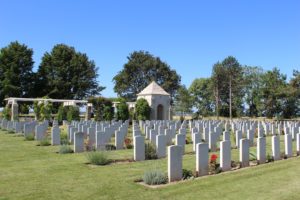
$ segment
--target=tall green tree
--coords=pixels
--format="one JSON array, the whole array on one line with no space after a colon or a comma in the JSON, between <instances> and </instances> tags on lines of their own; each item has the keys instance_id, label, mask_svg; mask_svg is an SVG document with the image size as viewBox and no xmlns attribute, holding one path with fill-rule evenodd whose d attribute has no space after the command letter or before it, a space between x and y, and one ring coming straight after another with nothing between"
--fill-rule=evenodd
<instances>
[{"instance_id":1,"label":"tall green tree","mask_svg":"<svg viewBox=\"0 0 300 200\"><path fill-rule=\"evenodd\" d=\"M283 111L282 116L285 118L290 118L300 116L300 72L294 69L293 76L287 85L285 90L285 97L283 103Z\"/></svg>"},{"instance_id":2,"label":"tall green tree","mask_svg":"<svg viewBox=\"0 0 300 200\"><path fill-rule=\"evenodd\" d=\"M177 89L179 88L181 79L174 69L173 71L167 63L162 61L159 57L155 57L149 53L144 51L135 51L127 57L128 61L124 66L124 68L113 78L114 84L115 82L114 90L119 96L125 98L126 100L133 101L136 99L136 95L149 84L153 81L155 81L161 86L169 93L174 96Z\"/></svg>"},{"instance_id":3,"label":"tall green tree","mask_svg":"<svg viewBox=\"0 0 300 200\"><path fill-rule=\"evenodd\" d=\"M263 109L264 115L265 116L269 118L276 117L281 117L282 115L282 111L284 100L284 98L286 94L285 92L287 84L286 83L286 76L280 73L280 70L277 68L272 69L274 70L268 71L262 76L262 84L263 82L262 91L262 99L264 107Z\"/></svg>"},{"instance_id":4,"label":"tall green tree","mask_svg":"<svg viewBox=\"0 0 300 200\"><path fill-rule=\"evenodd\" d=\"M117 111L116 116L117 120L122 120L124 121L129 119L129 112L128 105L127 105L125 100L122 100L117 106Z\"/></svg>"},{"instance_id":5,"label":"tall green tree","mask_svg":"<svg viewBox=\"0 0 300 200\"><path fill-rule=\"evenodd\" d=\"M75 121L79 121L80 119L80 112L79 107L75 106L68 106L67 116L67 120L70 122L74 120Z\"/></svg>"},{"instance_id":6,"label":"tall green tree","mask_svg":"<svg viewBox=\"0 0 300 200\"><path fill-rule=\"evenodd\" d=\"M150 119L151 109L151 108L148 103L146 99L140 98L142 99L138 99L135 106L135 114L137 119L140 120L148 120Z\"/></svg>"},{"instance_id":7,"label":"tall green tree","mask_svg":"<svg viewBox=\"0 0 300 200\"><path fill-rule=\"evenodd\" d=\"M57 116L57 120L60 122L64 121L62 120L67 120L68 107L63 105L64 104L61 104L58 109Z\"/></svg>"},{"instance_id":8,"label":"tall green tree","mask_svg":"<svg viewBox=\"0 0 300 200\"><path fill-rule=\"evenodd\" d=\"M221 115L224 115L223 112L221 113L222 110L226 110L227 109L223 109L225 103L224 100L226 97L227 89L226 91L226 86L227 80L225 68L223 66L220 62L218 62L213 65L213 66L211 78L212 83L213 93L215 104L215 111L217 118Z\"/></svg>"},{"instance_id":9,"label":"tall green tree","mask_svg":"<svg viewBox=\"0 0 300 200\"><path fill-rule=\"evenodd\" d=\"M175 111L180 113L182 119L183 118L185 113L190 113L192 111L193 101L193 100L189 92L185 86L183 84L177 91L175 97Z\"/></svg>"},{"instance_id":10,"label":"tall green tree","mask_svg":"<svg viewBox=\"0 0 300 200\"><path fill-rule=\"evenodd\" d=\"M38 71L38 78L36 86L36 90L40 91L39 96L43 96L47 95L51 98L68 99L74 99L72 98L80 99L99 94L104 88L98 85L97 80L98 75L97 72L98 69L95 65L94 61L90 60L86 54L78 52L72 47L63 44L55 45L50 53L46 52L43 57L41 64Z\"/></svg>"},{"instance_id":11,"label":"tall green tree","mask_svg":"<svg viewBox=\"0 0 300 200\"><path fill-rule=\"evenodd\" d=\"M262 111L263 105L261 101L262 95L262 77L264 73L262 68L258 67L244 66L243 67L244 74L243 72L244 79L243 77L244 83L244 94L245 94L244 98L245 104L246 104L248 109L247 108L246 114L247 116L254 117L262 116Z\"/></svg>"},{"instance_id":12,"label":"tall green tree","mask_svg":"<svg viewBox=\"0 0 300 200\"><path fill-rule=\"evenodd\" d=\"M106 105L105 107L104 105L103 114L103 119L106 121L111 121L113 119L114 115L114 110L112 106L110 105Z\"/></svg>"},{"instance_id":13,"label":"tall green tree","mask_svg":"<svg viewBox=\"0 0 300 200\"><path fill-rule=\"evenodd\" d=\"M114 113L113 107L112 106L112 102L110 99L102 97L90 97L88 100L88 102L93 104L93 108L94 116L95 121L100 121L104 120L108 121L112 120Z\"/></svg>"},{"instance_id":14,"label":"tall green tree","mask_svg":"<svg viewBox=\"0 0 300 200\"><path fill-rule=\"evenodd\" d=\"M241 105L242 105L242 101L243 93L242 95L243 84L240 83L243 83L243 71L241 66L235 57L231 56L229 56L222 61L222 65L225 69L226 74L227 82L226 86L228 90L228 94L229 114L230 119L232 118L233 114L236 116L241 114L242 110Z\"/></svg>"},{"instance_id":15,"label":"tall green tree","mask_svg":"<svg viewBox=\"0 0 300 200\"><path fill-rule=\"evenodd\" d=\"M32 70L34 62L32 58L33 50L29 48L24 44L20 44L20 43L16 41L11 43L7 46L0 50L0 106L4 105L3 101L5 97L25 97L34 96L32 86L33 88L34 74Z\"/></svg>"},{"instance_id":16,"label":"tall green tree","mask_svg":"<svg viewBox=\"0 0 300 200\"><path fill-rule=\"evenodd\" d=\"M213 93L213 88L212 79L210 78L198 78L194 80L189 88L189 92L192 98L193 106L197 109L196 113L198 116L201 115L205 117L208 116L212 115L214 110L215 105Z\"/></svg>"}]
</instances>

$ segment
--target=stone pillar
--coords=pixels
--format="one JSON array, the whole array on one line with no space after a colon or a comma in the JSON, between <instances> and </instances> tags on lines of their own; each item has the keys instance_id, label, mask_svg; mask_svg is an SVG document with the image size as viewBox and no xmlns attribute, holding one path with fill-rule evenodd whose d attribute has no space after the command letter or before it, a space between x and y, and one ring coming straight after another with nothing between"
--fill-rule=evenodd
<instances>
[{"instance_id":1,"label":"stone pillar","mask_svg":"<svg viewBox=\"0 0 300 200\"><path fill-rule=\"evenodd\" d=\"M164 135L157 135L156 138L156 150L157 156L158 158L162 158L166 156L166 136Z\"/></svg>"},{"instance_id":2,"label":"stone pillar","mask_svg":"<svg viewBox=\"0 0 300 200\"><path fill-rule=\"evenodd\" d=\"M141 161L145 160L145 144L144 137L142 136L135 136L134 139L133 144L134 142L134 160L137 161Z\"/></svg>"},{"instance_id":3,"label":"stone pillar","mask_svg":"<svg viewBox=\"0 0 300 200\"><path fill-rule=\"evenodd\" d=\"M54 145L60 145L60 130L58 126L54 126L53 128L52 126L51 135L51 144Z\"/></svg>"},{"instance_id":4,"label":"stone pillar","mask_svg":"<svg viewBox=\"0 0 300 200\"><path fill-rule=\"evenodd\" d=\"M11 107L11 121L18 121L19 117L18 112L18 104L15 102L14 101Z\"/></svg>"},{"instance_id":5,"label":"stone pillar","mask_svg":"<svg viewBox=\"0 0 300 200\"><path fill-rule=\"evenodd\" d=\"M74 152L76 153L85 151L84 150L84 133L80 132L75 132L74 135Z\"/></svg>"},{"instance_id":6,"label":"stone pillar","mask_svg":"<svg viewBox=\"0 0 300 200\"><path fill-rule=\"evenodd\" d=\"M178 181L182 179L182 146L174 145L168 147L168 176L169 182Z\"/></svg>"},{"instance_id":7,"label":"stone pillar","mask_svg":"<svg viewBox=\"0 0 300 200\"><path fill-rule=\"evenodd\" d=\"M262 164L266 162L266 138L264 137L259 137L257 140L257 159L259 164Z\"/></svg>"},{"instance_id":8,"label":"stone pillar","mask_svg":"<svg viewBox=\"0 0 300 200\"><path fill-rule=\"evenodd\" d=\"M275 135L273 136L272 137L272 154L274 161L276 160L280 160L280 137L278 134L277 136Z\"/></svg>"},{"instance_id":9,"label":"stone pillar","mask_svg":"<svg viewBox=\"0 0 300 200\"><path fill-rule=\"evenodd\" d=\"M285 154L287 158L291 157L292 155L292 135L290 134L285 134Z\"/></svg>"},{"instance_id":10,"label":"stone pillar","mask_svg":"<svg viewBox=\"0 0 300 200\"><path fill-rule=\"evenodd\" d=\"M247 139L241 139L239 142L240 149L239 150L239 154L241 167L248 167L249 165L249 140Z\"/></svg>"},{"instance_id":11,"label":"stone pillar","mask_svg":"<svg viewBox=\"0 0 300 200\"><path fill-rule=\"evenodd\" d=\"M86 109L85 120L90 120L91 119L92 105L93 104L89 103L86 105Z\"/></svg>"},{"instance_id":12,"label":"stone pillar","mask_svg":"<svg viewBox=\"0 0 300 200\"><path fill-rule=\"evenodd\" d=\"M230 140L226 140L228 141L224 141L220 142L220 166L222 170L223 171L227 171L231 169L231 144Z\"/></svg>"},{"instance_id":13,"label":"stone pillar","mask_svg":"<svg viewBox=\"0 0 300 200\"><path fill-rule=\"evenodd\" d=\"M208 161L209 163L209 157L208 153L209 151L209 147L207 143L198 143L196 146L196 171L198 174L198 176L203 176L208 174L209 170Z\"/></svg>"}]
</instances>

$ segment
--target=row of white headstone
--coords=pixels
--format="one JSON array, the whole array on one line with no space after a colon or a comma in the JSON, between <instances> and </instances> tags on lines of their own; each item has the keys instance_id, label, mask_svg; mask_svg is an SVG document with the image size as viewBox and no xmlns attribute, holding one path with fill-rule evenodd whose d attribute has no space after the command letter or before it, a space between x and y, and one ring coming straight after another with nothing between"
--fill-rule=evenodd
<instances>
[{"instance_id":1,"label":"row of white headstone","mask_svg":"<svg viewBox=\"0 0 300 200\"><path fill-rule=\"evenodd\" d=\"M24 135L24 137L28 137L30 135L34 136L34 140L40 141L45 139L47 134L47 130L49 125L48 121L45 121L41 123L39 123L36 121L20 121L22 122L12 121L2 120L1 124L1 128L3 128L16 133L19 133ZM60 145L60 131L59 127L56 125L51 128L51 144L54 145Z\"/></svg>"},{"instance_id":2,"label":"row of white headstone","mask_svg":"<svg viewBox=\"0 0 300 200\"><path fill-rule=\"evenodd\" d=\"M159 158L166 156L166 148L168 148L168 176L170 182L180 180L182 179L182 155L184 154L185 136L186 131L184 126L180 126L179 133L175 135L175 145L167 147L168 134L171 128L164 129L159 127L157 131L140 122L139 124L144 127L147 140L147 132L150 133L148 137L152 143L156 145L156 151ZM249 149L253 144L256 128L257 130L257 160L260 165L266 162L266 137L268 128L263 128L266 124L258 122L244 123L244 126L249 128L245 131L239 124L239 122L235 122L231 126L232 130L236 130L235 133L236 140L235 145L239 150L239 156L241 167L245 167L249 166ZM221 135L221 127L222 123L214 122L213 123L207 122L210 127L201 124L203 133L199 133L195 125L200 125L194 122L195 123L190 125L193 143L193 149L196 153L196 170L198 175L201 176L208 175L209 169L209 150L216 151L217 138ZM288 158L293 155L292 148L292 140L295 139L296 141L297 156L300 151L300 133L296 133L299 128L299 123L284 123L284 130L280 128L281 124L273 123L276 125L269 125L274 128L279 126L278 133L285 133L284 136L285 156ZM220 142L220 168L224 171L231 170L231 156L230 125L223 123L225 130L223 133L223 141ZM141 133L138 126L134 124L133 126L134 146L134 160L140 161L145 159L145 138ZM272 156L275 161L281 159L280 148L280 135L272 131ZM204 138L208 131L208 143L202 143L200 139ZM212 128L215 132L209 132ZM246 139L245 136L242 131L246 132ZM289 129L294 131L290 132L289 133ZM166 127L168 126L162 125L160 125Z\"/></svg>"},{"instance_id":3,"label":"row of white headstone","mask_svg":"<svg viewBox=\"0 0 300 200\"><path fill-rule=\"evenodd\" d=\"M96 150L105 150L106 144L110 143L112 137L115 136L115 145L116 149L123 149L125 139L128 131L129 123L128 121L122 122L118 121L111 124L107 122L98 123L76 122L72 122L67 128L68 136L69 140L74 146L74 152L84 152L84 139L87 139L90 147L95 147Z\"/></svg>"},{"instance_id":4,"label":"row of white headstone","mask_svg":"<svg viewBox=\"0 0 300 200\"><path fill-rule=\"evenodd\" d=\"M168 147L168 174L169 182L181 180L182 178L182 146L178 145L173 145ZM209 169L209 148L207 143L198 143L196 146L196 173L200 176L208 175ZM220 142L220 167L222 171L226 171L231 170L231 145L229 140ZM249 139L240 139L239 159L241 167L245 167L249 166ZM261 137L257 139L257 160L260 165L266 162L266 137ZM279 136L272 136L272 154L274 161L281 159L280 150L280 140ZM292 148L292 139L291 134L285 134L285 156L288 158L292 157L293 153ZM300 135L299 132L296 136L296 142L297 156L300 152Z\"/></svg>"},{"instance_id":5,"label":"row of white headstone","mask_svg":"<svg viewBox=\"0 0 300 200\"><path fill-rule=\"evenodd\" d=\"M123 149L124 140L128 131L129 122L127 120L123 123L120 121L104 122L80 121L72 121L71 124L67 124L67 133L69 141L74 145L74 152L80 152L84 151L84 139L88 139L90 147L95 146L97 150L104 150L106 144L110 142L112 136L115 136L115 145L117 149ZM26 121L20 122L12 121L8 121L4 119L0 119L0 127L7 130L22 134L26 137L33 135L35 140L40 141L46 139L47 135L47 131L50 123L46 120L44 122L40 123L36 121ZM51 145L61 145L60 132L61 132L57 122L53 122L53 126L51 129Z\"/></svg>"}]
</instances>

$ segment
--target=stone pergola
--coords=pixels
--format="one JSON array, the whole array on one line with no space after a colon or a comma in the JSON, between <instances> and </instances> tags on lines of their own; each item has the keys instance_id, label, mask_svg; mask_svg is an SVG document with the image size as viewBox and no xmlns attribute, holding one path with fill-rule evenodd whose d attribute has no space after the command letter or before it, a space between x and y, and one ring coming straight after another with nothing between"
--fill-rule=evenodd
<instances>
[{"instance_id":1,"label":"stone pergola","mask_svg":"<svg viewBox=\"0 0 300 200\"><path fill-rule=\"evenodd\" d=\"M11 120L13 121L18 120L18 106L19 108L18 102L33 102L37 101L39 102L43 102L48 103L46 102L59 103L63 103L64 106L77 106L77 104L86 104L86 113L85 118L86 120L90 120L91 117L92 105L90 102L89 104L87 100L78 100L60 99L53 99L35 98L24 98L10 97L5 99L6 102L7 100L7 105L6 105L8 108L11 104Z\"/></svg>"}]
</instances>

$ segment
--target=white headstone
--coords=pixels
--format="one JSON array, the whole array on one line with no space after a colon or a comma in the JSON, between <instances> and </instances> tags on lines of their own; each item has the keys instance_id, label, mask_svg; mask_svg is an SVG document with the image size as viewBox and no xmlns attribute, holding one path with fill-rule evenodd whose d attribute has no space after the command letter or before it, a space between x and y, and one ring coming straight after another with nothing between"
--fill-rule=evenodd
<instances>
[{"instance_id":1,"label":"white headstone","mask_svg":"<svg viewBox=\"0 0 300 200\"><path fill-rule=\"evenodd\" d=\"M274 160L280 160L280 137L278 134L277 136L275 135L273 136L272 137L272 155Z\"/></svg>"},{"instance_id":2,"label":"white headstone","mask_svg":"<svg viewBox=\"0 0 300 200\"><path fill-rule=\"evenodd\" d=\"M182 147L182 154L186 153L185 152L185 142L186 144L185 137L187 135L183 134L178 134L176 135L175 144Z\"/></svg>"},{"instance_id":3,"label":"white headstone","mask_svg":"<svg viewBox=\"0 0 300 200\"><path fill-rule=\"evenodd\" d=\"M95 145L96 137L96 133L95 135L96 131L95 127L90 127L87 129L88 135L89 144L92 146Z\"/></svg>"},{"instance_id":4,"label":"white headstone","mask_svg":"<svg viewBox=\"0 0 300 200\"><path fill-rule=\"evenodd\" d=\"M52 126L51 135L51 144L54 145L60 145L60 130L58 126L54 126L53 128Z\"/></svg>"},{"instance_id":5,"label":"white headstone","mask_svg":"<svg viewBox=\"0 0 300 200\"><path fill-rule=\"evenodd\" d=\"M198 174L198 176L203 176L208 174L209 170L208 161L209 163L209 157L208 152L209 154L209 147L207 143L198 143L196 146L196 170Z\"/></svg>"},{"instance_id":6,"label":"white headstone","mask_svg":"<svg viewBox=\"0 0 300 200\"><path fill-rule=\"evenodd\" d=\"M230 140L228 140L220 142L220 166L222 170L223 171L227 171L231 169L231 144Z\"/></svg>"},{"instance_id":7,"label":"white headstone","mask_svg":"<svg viewBox=\"0 0 300 200\"><path fill-rule=\"evenodd\" d=\"M74 135L74 152L76 153L85 151L84 150L84 133L80 132L75 132Z\"/></svg>"},{"instance_id":8,"label":"white headstone","mask_svg":"<svg viewBox=\"0 0 300 200\"><path fill-rule=\"evenodd\" d=\"M43 125L37 125L35 128L35 140L40 141L44 139L45 137L45 133L46 135L45 129Z\"/></svg>"},{"instance_id":9,"label":"white headstone","mask_svg":"<svg viewBox=\"0 0 300 200\"><path fill-rule=\"evenodd\" d=\"M249 166L249 140L247 139L241 139L239 143L240 149L239 148L239 153L240 155L239 154L240 159L241 167L245 167Z\"/></svg>"},{"instance_id":10,"label":"white headstone","mask_svg":"<svg viewBox=\"0 0 300 200\"><path fill-rule=\"evenodd\" d=\"M158 158L162 158L166 156L166 136L164 135L157 135L156 138L156 150L157 156Z\"/></svg>"},{"instance_id":11,"label":"white headstone","mask_svg":"<svg viewBox=\"0 0 300 200\"><path fill-rule=\"evenodd\" d=\"M209 135L209 149L213 152L215 152L217 150L216 139L217 136L216 133L210 132Z\"/></svg>"},{"instance_id":12,"label":"white headstone","mask_svg":"<svg viewBox=\"0 0 300 200\"><path fill-rule=\"evenodd\" d=\"M292 155L292 135L290 134L285 134L285 154L287 158L291 157Z\"/></svg>"},{"instance_id":13,"label":"white headstone","mask_svg":"<svg viewBox=\"0 0 300 200\"><path fill-rule=\"evenodd\" d=\"M174 145L168 147L168 176L169 182L178 181L182 179L182 146Z\"/></svg>"},{"instance_id":14,"label":"white headstone","mask_svg":"<svg viewBox=\"0 0 300 200\"><path fill-rule=\"evenodd\" d=\"M172 134L170 129L165 129L166 141L167 145L171 145L172 143Z\"/></svg>"},{"instance_id":15,"label":"white headstone","mask_svg":"<svg viewBox=\"0 0 300 200\"><path fill-rule=\"evenodd\" d=\"M236 136L236 147L239 148L240 147L239 144L240 146L240 141L242 138L242 132L238 130L235 132Z\"/></svg>"},{"instance_id":16,"label":"white headstone","mask_svg":"<svg viewBox=\"0 0 300 200\"><path fill-rule=\"evenodd\" d=\"M299 155L300 153L300 133L299 133L297 134L296 135L296 147L297 155Z\"/></svg>"},{"instance_id":17,"label":"white headstone","mask_svg":"<svg viewBox=\"0 0 300 200\"><path fill-rule=\"evenodd\" d=\"M155 130L153 129L151 129L150 132L150 142L155 145L156 143L156 136L157 134Z\"/></svg>"},{"instance_id":18,"label":"white headstone","mask_svg":"<svg viewBox=\"0 0 300 200\"><path fill-rule=\"evenodd\" d=\"M259 164L262 164L266 162L266 137L260 137L258 138L257 139L257 159Z\"/></svg>"},{"instance_id":19,"label":"white headstone","mask_svg":"<svg viewBox=\"0 0 300 200\"><path fill-rule=\"evenodd\" d=\"M134 160L137 161L141 161L145 160L145 144L144 137L142 136L135 136L134 139Z\"/></svg>"},{"instance_id":20,"label":"white headstone","mask_svg":"<svg viewBox=\"0 0 300 200\"><path fill-rule=\"evenodd\" d=\"M223 141L230 141L230 132L228 131L224 131L223 134Z\"/></svg>"},{"instance_id":21,"label":"white headstone","mask_svg":"<svg viewBox=\"0 0 300 200\"><path fill-rule=\"evenodd\" d=\"M115 131L115 146L117 150L122 149L123 149L124 138L121 131Z\"/></svg>"},{"instance_id":22,"label":"white headstone","mask_svg":"<svg viewBox=\"0 0 300 200\"><path fill-rule=\"evenodd\" d=\"M249 141L249 145L252 146L253 146L254 134L255 133L251 130L247 130L247 138Z\"/></svg>"},{"instance_id":23,"label":"white headstone","mask_svg":"<svg viewBox=\"0 0 300 200\"><path fill-rule=\"evenodd\" d=\"M201 142L201 134L196 132L197 133L193 133L193 139L194 137L193 142L193 150L195 153L196 149L196 145Z\"/></svg>"},{"instance_id":24,"label":"white headstone","mask_svg":"<svg viewBox=\"0 0 300 200\"><path fill-rule=\"evenodd\" d=\"M105 132L101 131L97 131L96 134L96 143L95 147L96 145L96 150L103 150L105 149L106 141L105 143L106 139Z\"/></svg>"}]
</instances>

